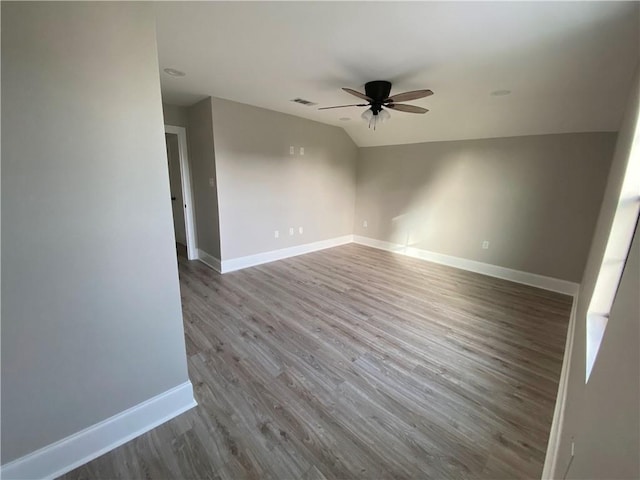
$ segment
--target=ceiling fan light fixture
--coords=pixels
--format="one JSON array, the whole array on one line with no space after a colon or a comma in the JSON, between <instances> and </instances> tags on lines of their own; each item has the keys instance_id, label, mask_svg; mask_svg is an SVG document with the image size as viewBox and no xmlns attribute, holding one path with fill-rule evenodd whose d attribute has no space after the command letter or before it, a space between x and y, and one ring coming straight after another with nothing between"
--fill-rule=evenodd
<instances>
[{"instance_id":1,"label":"ceiling fan light fixture","mask_svg":"<svg viewBox=\"0 0 640 480\"><path fill-rule=\"evenodd\" d=\"M363 112L361 116L364 120L368 122L369 128L373 128L375 130L377 125L383 123L391 117L390 113L385 109L380 109L379 111L375 112L372 108L368 108Z\"/></svg>"}]
</instances>

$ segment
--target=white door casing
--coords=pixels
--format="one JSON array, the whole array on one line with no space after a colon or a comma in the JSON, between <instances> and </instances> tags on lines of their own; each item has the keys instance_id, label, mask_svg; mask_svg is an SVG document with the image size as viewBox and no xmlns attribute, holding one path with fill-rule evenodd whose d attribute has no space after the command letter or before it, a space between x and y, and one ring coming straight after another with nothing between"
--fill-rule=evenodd
<instances>
[{"instance_id":1,"label":"white door casing","mask_svg":"<svg viewBox=\"0 0 640 480\"><path fill-rule=\"evenodd\" d=\"M183 127L169 125L165 125L165 133L178 135L178 148L180 179L182 197L181 199L182 203L187 251L187 259L192 260L197 259L196 230L195 219L193 211L193 194L191 186L191 177L188 158L186 129ZM179 197L176 201L180 200Z\"/></svg>"}]
</instances>

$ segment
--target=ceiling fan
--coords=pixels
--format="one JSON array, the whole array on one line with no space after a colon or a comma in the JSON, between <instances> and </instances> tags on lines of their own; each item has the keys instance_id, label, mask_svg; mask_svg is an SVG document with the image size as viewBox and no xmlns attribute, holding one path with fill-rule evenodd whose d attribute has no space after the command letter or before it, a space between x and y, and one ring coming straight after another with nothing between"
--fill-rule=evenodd
<instances>
[{"instance_id":1,"label":"ceiling fan","mask_svg":"<svg viewBox=\"0 0 640 480\"><path fill-rule=\"evenodd\" d=\"M412 91L389 96L392 84L387 81L378 80L369 82L365 84L365 94L349 88L342 88L348 93L367 101L368 103L346 105L318 108L320 110L358 106L359 107L370 107L362 113L362 117L369 122L369 128L376 128L376 124L384 121L391 117L386 109L390 109L404 112L424 114L429 110L421 107L399 103L395 102L413 100L433 95L432 91L427 89Z\"/></svg>"}]
</instances>

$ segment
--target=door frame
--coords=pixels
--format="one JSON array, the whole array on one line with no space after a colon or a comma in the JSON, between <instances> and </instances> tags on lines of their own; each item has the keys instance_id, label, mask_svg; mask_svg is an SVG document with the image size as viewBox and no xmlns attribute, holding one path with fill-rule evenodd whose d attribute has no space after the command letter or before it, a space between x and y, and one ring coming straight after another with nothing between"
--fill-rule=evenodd
<instances>
[{"instance_id":1,"label":"door frame","mask_svg":"<svg viewBox=\"0 0 640 480\"><path fill-rule=\"evenodd\" d=\"M191 186L191 178L188 157L186 128L178 126L169 125L165 124L165 133L178 135L178 146L180 173L182 190L182 203L184 210L185 229L187 246L187 259L194 260L198 258L196 240L196 233L195 218L193 210L193 194Z\"/></svg>"}]
</instances>

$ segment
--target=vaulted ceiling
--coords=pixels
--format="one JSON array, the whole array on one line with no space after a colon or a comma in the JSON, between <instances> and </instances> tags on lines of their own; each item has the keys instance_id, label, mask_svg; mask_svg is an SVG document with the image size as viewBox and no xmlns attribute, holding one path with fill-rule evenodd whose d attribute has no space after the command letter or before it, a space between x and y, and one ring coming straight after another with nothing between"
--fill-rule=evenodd
<instances>
[{"instance_id":1,"label":"vaulted ceiling","mask_svg":"<svg viewBox=\"0 0 640 480\"><path fill-rule=\"evenodd\" d=\"M632 76L639 59L640 10L638 2L160 2L155 4L162 91L164 102L187 106L207 96L215 96L282 112L344 128L359 146L383 145L445 140L588 131L615 131L619 127ZM358 99L342 91L341 86L363 91L364 83L371 80L390 80L393 93L425 88L435 91L433 96L409 103L430 109L429 113L421 115L391 111L391 120L373 131L361 117L362 107L318 111L317 107L358 103ZM162 71L169 67L185 72L185 77L171 77ZM318 104L310 107L290 102L297 96ZM491 95L498 90L509 90L509 95Z\"/></svg>"}]
</instances>

